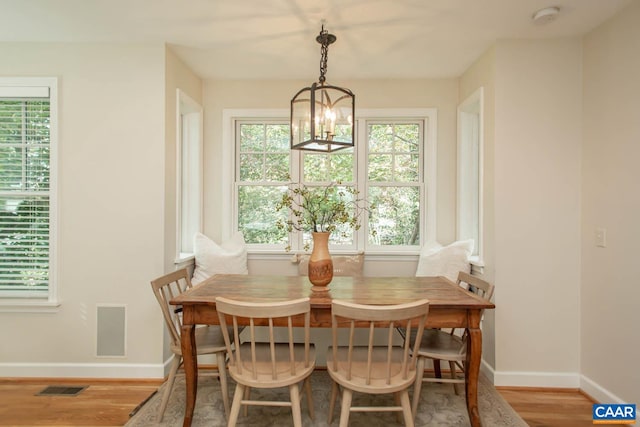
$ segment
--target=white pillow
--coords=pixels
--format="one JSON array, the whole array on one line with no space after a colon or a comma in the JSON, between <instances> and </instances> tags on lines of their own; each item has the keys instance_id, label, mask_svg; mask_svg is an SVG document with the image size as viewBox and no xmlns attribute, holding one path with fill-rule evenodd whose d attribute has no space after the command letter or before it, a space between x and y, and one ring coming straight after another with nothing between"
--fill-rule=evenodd
<instances>
[{"instance_id":1,"label":"white pillow","mask_svg":"<svg viewBox=\"0 0 640 427\"><path fill-rule=\"evenodd\" d=\"M416 272L416 276L443 276L454 282L457 280L459 270L470 274L470 267L469 258L473 252L474 240L457 241L444 247L437 242L429 242L422 248Z\"/></svg>"},{"instance_id":2,"label":"white pillow","mask_svg":"<svg viewBox=\"0 0 640 427\"><path fill-rule=\"evenodd\" d=\"M196 233L194 237L195 266L192 283L196 284L216 274L248 274L247 261L247 250L242 232L237 232L228 241L218 244L201 233Z\"/></svg>"}]
</instances>

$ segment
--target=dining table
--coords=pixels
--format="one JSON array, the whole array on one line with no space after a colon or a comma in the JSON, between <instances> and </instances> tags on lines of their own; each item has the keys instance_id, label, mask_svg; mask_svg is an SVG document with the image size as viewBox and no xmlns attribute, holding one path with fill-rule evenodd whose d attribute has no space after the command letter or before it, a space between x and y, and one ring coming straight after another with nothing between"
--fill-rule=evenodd
<instances>
[{"instance_id":1,"label":"dining table","mask_svg":"<svg viewBox=\"0 0 640 427\"><path fill-rule=\"evenodd\" d=\"M431 302L426 327L435 328L465 328L468 333L467 356L465 364L465 391L466 405L470 423L473 427L482 426L478 408L478 382L482 352L482 333L480 326L483 310L496 308L494 304L476 295L444 277L334 277L325 290L319 290L311 284L307 276L248 275L220 274L206 279L185 292L171 299L170 304L182 308L183 322L181 333L181 342L186 384L186 400L183 427L191 426L196 401L198 364L195 343L195 325L219 325L219 319L216 310L216 298L220 297L253 302L270 302L309 297L311 308L311 328L331 328L331 304L333 299L362 304L389 305L404 303L425 298Z\"/></svg>"}]
</instances>

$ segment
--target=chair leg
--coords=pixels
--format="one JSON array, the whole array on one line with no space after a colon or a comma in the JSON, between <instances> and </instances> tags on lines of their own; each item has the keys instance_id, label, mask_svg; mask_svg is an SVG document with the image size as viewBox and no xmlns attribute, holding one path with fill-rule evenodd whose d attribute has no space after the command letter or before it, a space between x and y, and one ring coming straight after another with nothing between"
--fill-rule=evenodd
<instances>
[{"instance_id":1,"label":"chair leg","mask_svg":"<svg viewBox=\"0 0 640 427\"><path fill-rule=\"evenodd\" d=\"M234 394L232 405L231 407L227 427L234 427L237 422L244 393L246 387L239 383L237 383Z\"/></svg>"},{"instance_id":2,"label":"chair leg","mask_svg":"<svg viewBox=\"0 0 640 427\"><path fill-rule=\"evenodd\" d=\"M158 422L161 422L168 403L169 398L174 384L177 372L182 360L181 356L174 354L169 373L165 391L164 392L158 414Z\"/></svg>"},{"instance_id":3,"label":"chair leg","mask_svg":"<svg viewBox=\"0 0 640 427\"><path fill-rule=\"evenodd\" d=\"M313 398L311 388L310 380L310 376L306 378L304 382L305 392L307 398L307 402L309 413L311 419L314 420L315 416L314 409Z\"/></svg>"},{"instance_id":4,"label":"chair leg","mask_svg":"<svg viewBox=\"0 0 640 427\"><path fill-rule=\"evenodd\" d=\"M347 388L343 388L342 397L342 401L341 412L340 416L339 427L348 427L351 406L353 391Z\"/></svg>"},{"instance_id":5,"label":"chair leg","mask_svg":"<svg viewBox=\"0 0 640 427\"><path fill-rule=\"evenodd\" d=\"M393 393L394 397L395 405L399 407L401 407L402 406L400 392L397 392ZM402 423L403 418L403 414L398 411L396 413L395 411L396 419L396 420L399 424Z\"/></svg>"},{"instance_id":6,"label":"chair leg","mask_svg":"<svg viewBox=\"0 0 640 427\"><path fill-rule=\"evenodd\" d=\"M332 390L330 399L329 410L328 419L328 423L331 424L333 418L333 414L335 407L335 402L337 397L338 391L338 384L334 381L332 381Z\"/></svg>"},{"instance_id":7,"label":"chair leg","mask_svg":"<svg viewBox=\"0 0 640 427\"><path fill-rule=\"evenodd\" d=\"M412 412L409 399L408 390L406 389L399 392L400 402L403 410L402 410L404 417L404 422L406 427L414 427L414 416Z\"/></svg>"},{"instance_id":8,"label":"chair leg","mask_svg":"<svg viewBox=\"0 0 640 427\"><path fill-rule=\"evenodd\" d=\"M251 387L246 387L244 391L244 398L245 400L249 400L250 398ZM248 411L249 405L245 405L244 408L244 416L247 417L248 415Z\"/></svg>"},{"instance_id":9,"label":"chair leg","mask_svg":"<svg viewBox=\"0 0 640 427\"><path fill-rule=\"evenodd\" d=\"M454 361L450 361L449 364L450 365L451 377L453 379L457 379L456 368L456 364ZM455 395L459 395L458 384L459 383L453 383Z\"/></svg>"},{"instance_id":10,"label":"chair leg","mask_svg":"<svg viewBox=\"0 0 640 427\"><path fill-rule=\"evenodd\" d=\"M220 383L224 409L225 413L225 416L228 420L230 411L229 402L229 397L227 381L226 372L226 356L225 352L217 352L216 357Z\"/></svg>"},{"instance_id":11,"label":"chair leg","mask_svg":"<svg viewBox=\"0 0 640 427\"><path fill-rule=\"evenodd\" d=\"M291 384L289 387L292 413L293 419L293 423L294 427L302 427L301 409L300 402L300 392L298 384Z\"/></svg>"},{"instance_id":12,"label":"chair leg","mask_svg":"<svg viewBox=\"0 0 640 427\"><path fill-rule=\"evenodd\" d=\"M420 394L424 375L425 362L425 358L418 356L416 371L416 377L413 395L412 410L412 415L415 420L416 416L420 398Z\"/></svg>"}]
</instances>

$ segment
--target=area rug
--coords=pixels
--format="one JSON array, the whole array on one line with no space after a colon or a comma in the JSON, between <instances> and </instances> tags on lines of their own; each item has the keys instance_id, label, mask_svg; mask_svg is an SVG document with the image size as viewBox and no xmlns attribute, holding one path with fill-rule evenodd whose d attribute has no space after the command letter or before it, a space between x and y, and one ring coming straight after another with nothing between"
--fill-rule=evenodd
<instances>
[{"instance_id":1,"label":"area rug","mask_svg":"<svg viewBox=\"0 0 640 427\"><path fill-rule=\"evenodd\" d=\"M423 383L419 410L415 422L416 426L470 426L463 395L455 395L452 384ZM127 423L125 427L165 426L169 427L182 426L184 413L185 391L185 377L181 375L177 377L162 423L156 423L157 413L166 382L158 391ZM478 390L479 409L483 425L491 427L526 427L527 425L498 393L488 379L481 375ZM198 392L192 427L222 427L226 425L218 379L213 377L199 377ZM331 381L326 371L319 370L312 373L312 389L315 412L314 420L310 420L305 399L302 404L303 425L313 427L329 427L327 419L331 385ZM248 416L240 415L238 426L267 427L292 426L291 408L250 406ZM401 426L393 413L356 412L351 414L349 425L353 427L378 427ZM354 405L363 404L389 404L394 400L390 395L372 396L354 394ZM252 398L278 399L285 400L288 395L288 388L274 390L252 390ZM332 425L337 426L339 422L339 401L337 401ZM230 380L230 393L233 394L235 384Z\"/></svg>"}]
</instances>

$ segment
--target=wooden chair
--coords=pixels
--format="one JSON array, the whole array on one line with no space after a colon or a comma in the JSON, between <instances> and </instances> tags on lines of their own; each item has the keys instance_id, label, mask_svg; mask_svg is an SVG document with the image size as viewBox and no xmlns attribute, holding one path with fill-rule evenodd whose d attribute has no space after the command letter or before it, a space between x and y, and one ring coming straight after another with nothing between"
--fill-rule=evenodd
<instances>
[{"instance_id":1,"label":"wooden chair","mask_svg":"<svg viewBox=\"0 0 640 427\"><path fill-rule=\"evenodd\" d=\"M182 317L180 308L170 305L168 301L192 287L187 268L185 268L168 274L151 281L151 287L160 306L171 337L170 349L174 355L165 390L158 413L158 423L162 420L173 386L177 372L182 363L181 337ZM195 328L197 355L215 354L216 358L218 371L217 376L219 377L225 414L228 418L229 410L229 399L225 363L227 349L220 328L216 326L204 326Z\"/></svg>"},{"instance_id":2,"label":"wooden chair","mask_svg":"<svg viewBox=\"0 0 640 427\"><path fill-rule=\"evenodd\" d=\"M405 425L410 427L414 426L408 393L409 387L414 383L416 376L416 355L422 336L429 308L429 301L424 299L408 303L395 305L363 305L336 300L332 301L332 345L327 352L327 369L333 381L328 423L331 423L339 385L342 389L342 404L339 426L344 427L348 425L350 412L378 412L395 411L403 413ZM352 406L353 392L372 394L394 393L395 397L395 406ZM368 329L368 345L360 346L354 344L355 328L364 324ZM349 328L349 341L347 346L338 346L338 324L346 322ZM404 340L404 345L394 345L395 327L403 327L406 335L416 337L415 342ZM374 345L374 336L379 329L384 329L383 333L386 338L386 345Z\"/></svg>"},{"instance_id":3,"label":"wooden chair","mask_svg":"<svg viewBox=\"0 0 640 427\"><path fill-rule=\"evenodd\" d=\"M230 357L229 366L229 373L237 383L227 426L235 426L237 421L241 405L288 406L292 408L293 424L297 427L302 427L300 383L304 383L310 417L314 417L310 378L315 366L315 348L310 342L310 298L303 298L289 301L256 303L232 300L219 296L216 300L216 308ZM261 389L289 387L290 401L277 401L249 400L249 390L253 388ZM304 343L295 343L293 337L293 317L304 317ZM234 340L239 344L241 328L237 318L249 318L249 326L243 328L249 339L232 350L231 344ZM274 331L275 325L287 327L288 342L276 342ZM260 325L268 326L268 342L257 342L256 329Z\"/></svg>"},{"instance_id":4,"label":"wooden chair","mask_svg":"<svg viewBox=\"0 0 640 427\"><path fill-rule=\"evenodd\" d=\"M417 374L413 397L412 407L414 419L417 412L422 384L424 382L454 383L455 394L459 394L457 384L465 384L464 376L458 378L457 367L464 374L464 364L466 359L467 339L466 330L455 329L448 331L437 329L425 329L418 353ZM461 271L457 280L457 284L489 301L495 289L493 285L477 277ZM450 368L450 378L424 377L426 359L434 360L437 364L441 360L448 361Z\"/></svg>"}]
</instances>

